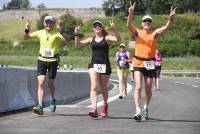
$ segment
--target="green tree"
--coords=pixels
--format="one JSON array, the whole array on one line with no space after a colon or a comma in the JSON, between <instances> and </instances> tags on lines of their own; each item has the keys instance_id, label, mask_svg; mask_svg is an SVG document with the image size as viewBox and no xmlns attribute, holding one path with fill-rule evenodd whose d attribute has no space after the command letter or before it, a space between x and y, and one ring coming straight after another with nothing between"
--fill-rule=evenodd
<instances>
[{"instance_id":1,"label":"green tree","mask_svg":"<svg viewBox=\"0 0 200 134\"><path fill-rule=\"evenodd\" d=\"M185 12L191 11L189 12L196 12L200 11L200 1L198 0L182 0L182 4L183 10Z\"/></svg>"},{"instance_id":2,"label":"green tree","mask_svg":"<svg viewBox=\"0 0 200 134\"><path fill-rule=\"evenodd\" d=\"M136 2L136 6L135 10L136 14L152 14L150 13L157 14L168 14L171 6L175 6L179 8L177 8L177 13L193 12L197 12L200 11L200 1L198 0L131 0ZM113 11L115 14L119 11L125 12L126 15L129 13L127 12L130 5L130 0L104 0L103 7L104 10L106 15L111 15Z\"/></svg>"},{"instance_id":3,"label":"green tree","mask_svg":"<svg viewBox=\"0 0 200 134\"><path fill-rule=\"evenodd\" d=\"M67 12L61 16L60 16L59 20L60 18L60 23L63 28L65 33L68 33L66 34L70 35L71 39L74 39L74 29L77 24L78 22L78 24L82 24L82 21L81 20L77 20L76 18L72 16Z\"/></svg>"},{"instance_id":4,"label":"green tree","mask_svg":"<svg viewBox=\"0 0 200 134\"><path fill-rule=\"evenodd\" d=\"M40 18L37 22L36 24L37 26L38 31L39 30L44 28L44 23L43 25L44 21L44 18L49 15L47 13L43 13L45 14L42 14Z\"/></svg>"},{"instance_id":5,"label":"green tree","mask_svg":"<svg viewBox=\"0 0 200 134\"><path fill-rule=\"evenodd\" d=\"M42 3L38 5L37 8L40 9L45 9L46 7L44 3Z\"/></svg>"},{"instance_id":6,"label":"green tree","mask_svg":"<svg viewBox=\"0 0 200 134\"><path fill-rule=\"evenodd\" d=\"M11 1L7 3L6 9L26 9L30 8L30 4L29 0L11 0Z\"/></svg>"}]
</instances>

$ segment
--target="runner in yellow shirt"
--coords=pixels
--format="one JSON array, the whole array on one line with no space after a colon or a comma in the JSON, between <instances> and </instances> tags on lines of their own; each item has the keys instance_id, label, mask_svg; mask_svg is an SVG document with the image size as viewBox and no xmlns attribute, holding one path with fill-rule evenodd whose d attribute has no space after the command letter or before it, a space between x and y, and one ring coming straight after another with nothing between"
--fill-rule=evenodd
<instances>
[{"instance_id":1,"label":"runner in yellow shirt","mask_svg":"<svg viewBox=\"0 0 200 134\"><path fill-rule=\"evenodd\" d=\"M43 105L42 107L45 84L45 76L48 70L48 75L49 81L48 79L48 84L51 94L52 97L50 101L50 111L55 113L56 109L56 100L54 96L55 92L55 81L59 59L59 54L60 44L61 40L69 40L69 35L65 34L59 23L56 23L56 22L54 18L51 16L46 16L44 19L44 29L32 33L28 33L30 32L31 24L31 20L30 20L26 23L25 30L24 39L32 39L34 38L39 40L40 42L40 47L38 61L37 69L38 81L38 105L35 107L33 107L33 112L37 114L42 115L43 113ZM57 31L54 31L53 28L56 24L56 27Z\"/></svg>"},{"instance_id":2,"label":"runner in yellow shirt","mask_svg":"<svg viewBox=\"0 0 200 134\"><path fill-rule=\"evenodd\" d=\"M156 38L160 35L167 31L168 28L173 21L174 17L176 13L176 8L171 8L169 18L166 24L162 27L154 30L152 27L152 19L149 15L145 15L142 19L142 29L140 29L136 28L134 24L132 22L132 17L134 13L135 3L136 2L132 3L130 1L129 13L127 21L127 25L130 31L134 34L136 38L135 49L135 55L133 60L135 84L134 99L136 107L136 112L133 118L136 120L139 120L144 119L144 120L148 119L148 107L152 94L151 89L153 78L155 75L155 68L154 59L155 51L157 47L157 42ZM141 99L142 81L144 77L145 87L145 101L144 108L141 113L141 111L140 107L141 103Z\"/></svg>"}]
</instances>

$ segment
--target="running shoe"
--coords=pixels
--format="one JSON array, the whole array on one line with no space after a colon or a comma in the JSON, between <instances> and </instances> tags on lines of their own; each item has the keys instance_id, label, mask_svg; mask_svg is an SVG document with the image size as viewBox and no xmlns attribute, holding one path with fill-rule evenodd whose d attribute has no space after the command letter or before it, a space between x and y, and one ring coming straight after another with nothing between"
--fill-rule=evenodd
<instances>
[{"instance_id":1,"label":"running shoe","mask_svg":"<svg viewBox=\"0 0 200 134\"><path fill-rule=\"evenodd\" d=\"M55 112L56 110L56 100L57 99L53 98L50 100L50 112Z\"/></svg>"},{"instance_id":2,"label":"running shoe","mask_svg":"<svg viewBox=\"0 0 200 134\"><path fill-rule=\"evenodd\" d=\"M88 115L94 118L98 118L98 114L97 109L94 109L88 113Z\"/></svg>"},{"instance_id":3,"label":"running shoe","mask_svg":"<svg viewBox=\"0 0 200 134\"><path fill-rule=\"evenodd\" d=\"M137 113L137 111L134 115L133 119L137 120L135 121L140 121L141 119L141 113Z\"/></svg>"},{"instance_id":4,"label":"running shoe","mask_svg":"<svg viewBox=\"0 0 200 134\"><path fill-rule=\"evenodd\" d=\"M143 109L142 112L142 120L148 120L148 109Z\"/></svg>"},{"instance_id":5,"label":"running shoe","mask_svg":"<svg viewBox=\"0 0 200 134\"><path fill-rule=\"evenodd\" d=\"M37 114L39 115L43 115L43 107L40 105L35 106L37 107L33 107L32 111Z\"/></svg>"},{"instance_id":6,"label":"running shoe","mask_svg":"<svg viewBox=\"0 0 200 134\"><path fill-rule=\"evenodd\" d=\"M123 99L123 95L122 97L120 94L119 99Z\"/></svg>"},{"instance_id":7,"label":"running shoe","mask_svg":"<svg viewBox=\"0 0 200 134\"><path fill-rule=\"evenodd\" d=\"M104 118L108 116L108 105L106 104L105 106L105 104L102 106L101 117Z\"/></svg>"}]
</instances>

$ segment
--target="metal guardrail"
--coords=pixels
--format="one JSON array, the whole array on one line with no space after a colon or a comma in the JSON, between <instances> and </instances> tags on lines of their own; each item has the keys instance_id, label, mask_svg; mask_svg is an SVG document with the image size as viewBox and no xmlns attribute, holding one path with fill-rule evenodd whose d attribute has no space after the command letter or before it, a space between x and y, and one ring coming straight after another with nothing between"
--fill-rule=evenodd
<instances>
[{"instance_id":1,"label":"metal guardrail","mask_svg":"<svg viewBox=\"0 0 200 134\"><path fill-rule=\"evenodd\" d=\"M164 74L200 74L200 70L161 70L161 73Z\"/></svg>"},{"instance_id":2,"label":"metal guardrail","mask_svg":"<svg viewBox=\"0 0 200 134\"><path fill-rule=\"evenodd\" d=\"M179 74L184 76L185 77L187 75L191 74L196 75L197 79L198 78L200 77L200 70L161 70L161 74L168 74L175 75Z\"/></svg>"}]
</instances>

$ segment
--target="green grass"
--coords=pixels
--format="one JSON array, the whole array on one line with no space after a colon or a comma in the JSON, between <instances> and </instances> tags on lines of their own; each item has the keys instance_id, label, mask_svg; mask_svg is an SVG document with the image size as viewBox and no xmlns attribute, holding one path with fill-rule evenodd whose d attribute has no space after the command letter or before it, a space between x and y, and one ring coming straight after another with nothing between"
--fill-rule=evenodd
<instances>
[{"instance_id":1,"label":"green grass","mask_svg":"<svg viewBox=\"0 0 200 134\"><path fill-rule=\"evenodd\" d=\"M36 67L37 63L37 56L0 56L0 64L16 65L21 66L27 66ZM196 61L187 62L185 61L164 61L162 65L162 69L165 70L200 70L200 62ZM87 68L89 62L91 57L70 57L64 56L66 57L61 57L61 66L63 66L65 64L70 65L68 64L73 64L75 68ZM111 65L113 69L116 69L117 64L113 57L110 58Z\"/></svg>"},{"instance_id":2,"label":"green grass","mask_svg":"<svg viewBox=\"0 0 200 134\"><path fill-rule=\"evenodd\" d=\"M177 15L175 19L173 24L165 34L159 38L158 45L159 49L160 49L163 56L168 57L181 56L179 57L196 56L200 56L200 39L192 39L196 34L200 33L200 14L184 14L182 15ZM39 43L35 41L23 41L24 28L25 24L25 20L17 19L19 20L0 20L0 55L15 55L19 56L28 55L38 55L39 47ZM134 40L131 34L126 25L126 19L122 16L119 15L114 17L114 20L116 24L117 28L120 33L122 37L122 42L126 44L131 40ZM74 47L74 41L64 43L68 46L66 52L61 53L70 56L78 56L82 57L87 56L87 57L91 56L91 50L88 46L80 48ZM177 62L171 63L165 62L163 68L175 68L182 69L184 68L199 69L199 64L197 63L188 66L188 63L181 63ZM89 20L83 20L83 24L81 30L83 34L83 38L91 37L93 34L91 25L94 19ZM166 22L169 16L166 15L152 15L154 28L162 27ZM26 65L31 65L29 66L35 65L35 60L26 62L26 58L24 61L20 61L20 59L16 62L11 59L6 59L9 64ZM116 52L118 51L118 47L120 43L113 43L110 48L110 56L114 57ZM69 61L71 60L66 59L65 62L75 62L72 64L83 67L87 66L88 61L77 61L81 63L79 63L75 60ZM142 16L140 15L138 16L134 16L133 21L137 27L141 28L141 20ZM101 20L105 23L106 28L110 34L114 34L109 27L109 22L110 18L105 18ZM12 48L12 41L20 41L20 48ZM33 20L31 32L36 30L36 20ZM128 49L133 55L134 53L134 49ZM2 41L1 38L8 40L9 41Z\"/></svg>"},{"instance_id":3,"label":"green grass","mask_svg":"<svg viewBox=\"0 0 200 134\"><path fill-rule=\"evenodd\" d=\"M1 28L0 34L0 38L2 38L13 41L18 41L23 39L24 30L26 22L26 20L18 19L16 20L0 20L0 30ZM31 28L33 32L36 28L36 21L33 20L32 24L32 28Z\"/></svg>"}]
</instances>

